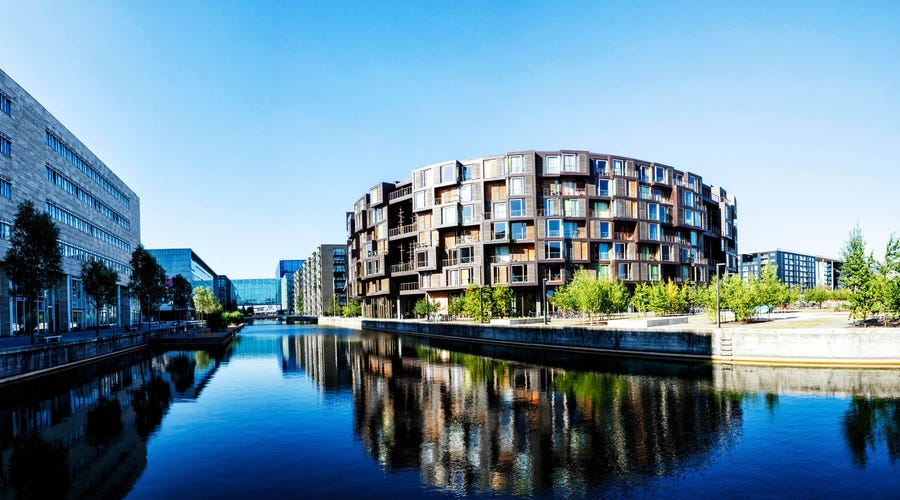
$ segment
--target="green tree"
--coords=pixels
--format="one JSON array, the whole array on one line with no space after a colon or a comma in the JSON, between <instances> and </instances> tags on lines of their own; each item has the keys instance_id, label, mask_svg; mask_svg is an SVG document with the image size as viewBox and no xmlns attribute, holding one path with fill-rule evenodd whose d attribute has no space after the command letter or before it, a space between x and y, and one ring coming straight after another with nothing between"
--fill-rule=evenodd
<instances>
[{"instance_id":1,"label":"green tree","mask_svg":"<svg viewBox=\"0 0 900 500\"><path fill-rule=\"evenodd\" d=\"M144 313L149 318L158 305L165 297L167 291L165 283L165 271L156 260L142 245L138 245L132 253L130 265L132 270L129 285L133 295L138 299L141 311L139 318L139 328L142 327Z\"/></svg>"},{"instance_id":2,"label":"green tree","mask_svg":"<svg viewBox=\"0 0 900 500\"><path fill-rule=\"evenodd\" d=\"M169 296L175 310L182 312L181 319L184 319L188 308L189 302L192 297L192 291L190 282L182 274L176 274L172 279L171 285L168 290Z\"/></svg>"},{"instance_id":3,"label":"green tree","mask_svg":"<svg viewBox=\"0 0 900 500\"><path fill-rule=\"evenodd\" d=\"M882 308L887 316L889 315L895 318L900 314L900 240L893 232L890 236L886 246L884 260L878 265L879 275L882 291Z\"/></svg>"},{"instance_id":4,"label":"green tree","mask_svg":"<svg viewBox=\"0 0 900 500\"><path fill-rule=\"evenodd\" d=\"M438 306L436 302L430 301L427 296L417 301L414 307L414 311L417 317L421 317L430 318L430 315L436 311Z\"/></svg>"},{"instance_id":5,"label":"green tree","mask_svg":"<svg viewBox=\"0 0 900 500\"><path fill-rule=\"evenodd\" d=\"M866 245L860 228L858 224L851 230L849 237L842 251L842 257L843 263L840 278L841 285L849 292L850 318L862 318L864 325L868 317L876 308L880 298L879 284L875 273L873 269L875 265L874 258L866 253Z\"/></svg>"},{"instance_id":6,"label":"green tree","mask_svg":"<svg viewBox=\"0 0 900 500\"><path fill-rule=\"evenodd\" d=\"M304 314L303 303L303 294L298 291L295 296L295 304L296 310L298 314L302 315Z\"/></svg>"},{"instance_id":7,"label":"green tree","mask_svg":"<svg viewBox=\"0 0 900 500\"><path fill-rule=\"evenodd\" d=\"M80 274L80 278L82 282L85 294L89 296L96 312L95 332L99 338L100 333L100 315L101 311L105 306L115 304L117 299L118 291L117 284L119 277L117 272L98 260L91 259L83 263Z\"/></svg>"},{"instance_id":8,"label":"green tree","mask_svg":"<svg viewBox=\"0 0 900 500\"><path fill-rule=\"evenodd\" d=\"M222 310L218 300L213 292L209 287L200 286L195 288L194 288L192 297L195 309L205 316L213 313L218 310Z\"/></svg>"},{"instance_id":9,"label":"green tree","mask_svg":"<svg viewBox=\"0 0 900 500\"><path fill-rule=\"evenodd\" d=\"M352 297L343 308L343 316L348 317L356 317L361 316L362 312L361 305L358 299Z\"/></svg>"},{"instance_id":10,"label":"green tree","mask_svg":"<svg viewBox=\"0 0 900 500\"><path fill-rule=\"evenodd\" d=\"M507 285L500 285L492 289L492 304L491 313L492 317L496 317L503 318L511 316L514 308L514 293Z\"/></svg>"},{"instance_id":11,"label":"green tree","mask_svg":"<svg viewBox=\"0 0 900 500\"><path fill-rule=\"evenodd\" d=\"M650 304L651 286L646 283L639 283L635 288L631 298L632 307L639 313L644 314L650 310Z\"/></svg>"},{"instance_id":12,"label":"green tree","mask_svg":"<svg viewBox=\"0 0 900 500\"><path fill-rule=\"evenodd\" d=\"M48 214L37 211L31 201L26 201L19 204L14 220L10 238L10 246L5 256L3 266L12 285L10 294L25 299L25 329L30 333L30 342L34 343L35 320L40 316L35 310L40 296L43 292L59 282L62 275L62 258L58 245L59 231Z\"/></svg>"},{"instance_id":13,"label":"green tree","mask_svg":"<svg viewBox=\"0 0 900 500\"><path fill-rule=\"evenodd\" d=\"M465 316L465 301L464 296L455 296L451 297L448 303L448 314L454 317Z\"/></svg>"},{"instance_id":14,"label":"green tree","mask_svg":"<svg viewBox=\"0 0 900 500\"><path fill-rule=\"evenodd\" d=\"M771 265L766 265L762 267L761 276L758 280L751 281L752 294L754 297L754 307L760 305L767 305L770 309L788 302L787 287L777 278L777 266Z\"/></svg>"},{"instance_id":15,"label":"green tree","mask_svg":"<svg viewBox=\"0 0 900 500\"><path fill-rule=\"evenodd\" d=\"M748 282L743 281L737 274L731 274L722 280L720 287L722 309L730 309L734 314L736 321L743 322L748 322L751 318L758 303L754 288L756 280L753 278Z\"/></svg>"},{"instance_id":16,"label":"green tree","mask_svg":"<svg viewBox=\"0 0 900 500\"><path fill-rule=\"evenodd\" d=\"M482 322L490 318L494 307L493 300L493 293L490 287L486 286L482 286L470 285L466 290L463 296L464 305L463 309L464 315L474 319L477 321Z\"/></svg>"},{"instance_id":17,"label":"green tree","mask_svg":"<svg viewBox=\"0 0 900 500\"><path fill-rule=\"evenodd\" d=\"M819 286L814 288L808 289L803 293L803 300L808 303L814 304L818 307L821 307L823 303L829 300L832 292L825 286Z\"/></svg>"}]
</instances>

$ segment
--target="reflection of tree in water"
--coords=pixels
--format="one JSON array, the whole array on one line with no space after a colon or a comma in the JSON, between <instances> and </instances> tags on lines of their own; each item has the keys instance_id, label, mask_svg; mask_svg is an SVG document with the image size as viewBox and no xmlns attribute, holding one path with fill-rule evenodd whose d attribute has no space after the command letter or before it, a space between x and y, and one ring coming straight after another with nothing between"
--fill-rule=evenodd
<instances>
[{"instance_id":1,"label":"reflection of tree in water","mask_svg":"<svg viewBox=\"0 0 900 500\"><path fill-rule=\"evenodd\" d=\"M20 498L46 499L65 498L69 485L67 454L65 449L51 446L38 436L32 434L31 438L18 442L11 456L9 483Z\"/></svg>"},{"instance_id":2,"label":"reflection of tree in water","mask_svg":"<svg viewBox=\"0 0 900 500\"><path fill-rule=\"evenodd\" d=\"M658 377L565 371L546 367L521 365L488 358L419 347L399 354L394 346L374 343L350 346L354 376L354 429L367 451L387 469L418 468L425 482L462 494L493 490L522 494L581 495L623 487L647 478L703 465L716 450L730 445L741 423L740 397L714 392L708 380L676 380Z\"/></svg>"},{"instance_id":3,"label":"reflection of tree in water","mask_svg":"<svg viewBox=\"0 0 900 500\"><path fill-rule=\"evenodd\" d=\"M132 392L132 404L135 414L135 425L140 436L146 439L156 428L161 422L171 403L172 397L170 384L157 375L154 375L140 388Z\"/></svg>"},{"instance_id":4,"label":"reflection of tree in water","mask_svg":"<svg viewBox=\"0 0 900 500\"><path fill-rule=\"evenodd\" d=\"M121 407L119 403L116 399L101 398L95 407L88 411L87 415L86 434L91 444L98 445L104 445L110 442L111 439L119 435L123 428Z\"/></svg>"},{"instance_id":5,"label":"reflection of tree in water","mask_svg":"<svg viewBox=\"0 0 900 500\"><path fill-rule=\"evenodd\" d=\"M166 372L170 374L176 391L179 392L184 392L193 387L195 379L195 369L196 363L194 359L183 353L179 353L170 360L166 367Z\"/></svg>"},{"instance_id":6,"label":"reflection of tree in water","mask_svg":"<svg viewBox=\"0 0 900 500\"><path fill-rule=\"evenodd\" d=\"M851 402L841 421L843 432L852 456L854 465L858 468L865 468L869 458L869 453L876 451L876 444L883 440L890 460L893 465L900 456L900 401L893 399L854 397Z\"/></svg>"}]
</instances>

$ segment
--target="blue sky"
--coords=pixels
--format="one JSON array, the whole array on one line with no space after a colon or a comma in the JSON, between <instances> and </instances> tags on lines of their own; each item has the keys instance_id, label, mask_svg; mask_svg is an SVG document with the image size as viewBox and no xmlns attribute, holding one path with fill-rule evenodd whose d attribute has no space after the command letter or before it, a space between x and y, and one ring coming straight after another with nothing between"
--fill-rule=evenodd
<instances>
[{"instance_id":1,"label":"blue sky","mask_svg":"<svg viewBox=\"0 0 900 500\"><path fill-rule=\"evenodd\" d=\"M3 2L4 26L0 33L0 65L116 172L142 199L142 240L148 248L191 247L218 272L235 278L272 277L278 258L306 258L318 244L345 241L344 214L374 183L408 178L414 168L441 161L530 149L579 149L632 156L693 171L738 197L740 251L778 247L837 257L851 227L859 221L871 250L880 256L889 233L899 231L897 194L900 178L900 2L260 2Z\"/></svg>"}]
</instances>

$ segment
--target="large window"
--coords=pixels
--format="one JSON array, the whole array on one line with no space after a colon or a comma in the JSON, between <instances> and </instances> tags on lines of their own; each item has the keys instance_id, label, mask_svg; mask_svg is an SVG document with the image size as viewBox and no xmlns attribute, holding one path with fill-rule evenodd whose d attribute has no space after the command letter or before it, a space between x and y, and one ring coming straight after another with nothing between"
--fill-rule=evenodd
<instances>
[{"instance_id":1,"label":"large window","mask_svg":"<svg viewBox=\"0 0 900 500\"><path fill-rule=\"evenodd\" d=\"M6 222L0 221L0 239L9 240L11 236L12 225Z\"/></svg>"},{"instance_id":2,"label":"large window","mask_svg":"<svg viewBox=\"0 0 900 500\"><path fill-rule=\"evenodd\" d=\"M414 194L414 208L419 209L426 208L426 202L425 191L419 191Z\"/></svg>"},{"instance_id":3,"label":"large window","mask_svg":"<svg viewBox=\"0 0 900 500\"><path fill-rule=\"evenodd\" d=\"M510 213L510 217L521 217L526 216L525 201L524 199L510 199L509 202Z\"/></svg>"},{"instance_id":4,"label":"large window","mask_svg":"<svg viewBox=\"0 0 900 500\"><path fill-rule=\"evenodd\" d=\"M8 179L0 178L0 196L5 197L3 198L11 199L11 183Z\"/></svg>"},{"instance_id":5,"label":"large window","mask_svg":"<svg viewBox=\"0 0 900 500\"><path fill-rule=\"evenodd\" d=\"M599 233L599 238L604 239L610 239L610 222L600 222L599 227L600 235Z\"/></svg>"},{"instance_id":6,"label":"large window","mask_svg":"<svg viewBox=\"0 0 900 500\"><path fill-rule=\"evenodd\" d=\"M625 259L625 244L621 243L617 243L614 245L615 251L615 257L617 260L621 260Z\"/></svg>"},{"instance_id":7,"label":"large window","mask_svg":"<svg viewBox=\"0 0 900 500\"><path fill-rule=\"evenodd\" d=\"M660 281L660 266L657 264L652 264L648 266L649 272L649 279L652 281Z\"/></svg>"},{"instance_id":8,"label":"large window","mask_svg":"<svg viewBox=\"0 0 900 500\"><path fill-rule=\"evenodd\" d=\"M545 244L545 258L550 259L562 259L562 241L546 241Z\"/></svg>"},{"instance_id":9,"label":"large window","mask_svg":"<svg viewBox=\"0 0 900 500\"><path fill-rule=\"evenodd\" d=\"M609 255L610 247L609 243L600 243L598 247L599 248L598 257L601 260L609 260Z\"/></svg>"},{"instance_id":10,"label":"large window","mask_svg":"<svg viewBox=\"0 0 900 500\"><path fill-rule=\"evenodd\" d=\"M651 199L651 190L649 186L642 185L640 186L639 187L639 197L642 199Z\"/></svg>"},{"instance_id":11,"label":"large window","mask_svg":"<svg viewBox=\"0 0 900 500\"><path fill-rule=\"evenodd\" d=\"M511 235L513 240L523 240L527 238L527 224L523 222L513 222L511 225Z\"/></svg>"},{"instance_id":12,"label":"large window","mask_svg":"<svg viewBox=\"0 0 900 500\"><path fill-rule=\"evenodd\" d=\"M452 205L448 206L445 206L441 208L442 214L442 224L444 225L457 223L457 212L458 210L456 205Z\"/></svg>"},{"instance_id":13,"label":"large window","mask_svg":"<svg viewBox=\"0 0 900 500\"><path fill-rule=\"evenodd\" d=\"M493 213L492 218L497 219L502 219L507 217L507 202L494 202L493 205Z\"/></svg>"},{"instance_id":14,"label":"large window","mask_svg":"<svg viewBox=\"0 0 900 500\"><path fill-rule=\"evenodd\" d=\"M665 182L665 169L662 167L657 166L656 168L655 166L655 182L661 183Z\"/></svg>"},{"instance_id":15,"label":"large window","mask_svg":"<svg viewBox=\"0 0 900 500\"><path fill-rule=\"evenodd\" d=\"M544 216L561 216L561 205L560 200L556 199L544 199Z\"/></svg>"},{"instance_id":16,"label":"large window","mask_svg":"<svg viewBox=\"0 0 900 500\"><path fill-rule=\"evenodd\" d=\"M558 174L561 169L561 165L560 158L557 154L552 156L547 156L545 159L545 165L544 174Z\"/></svg>"},{"instance_id":17,"label":"large window","mask_svg":"<svg viewBox=\"0 0 900 500\"><path fill-rule=\"evenodd\" d=\"M507 222L495 222L493 225L493 239L507 239Z\"/></svg>"},{"instance_id":18,"label":"large window","mask_svg":"<svg viewBox=\"0 0 900 500\"><path fill-rule=\"evenodd\" d=\"M648 228L649 230L649 239L651 240L658 241L662 239L662 237L659 224L649 224Z\"/></svg>"},{"instance_id":19,"label":"large window","mask_svg":"<svg viewBox=\"0 0 900 500\"><path fill-rule=\"evenodd\" d=\"M7 95L0 93L0 111L10 116L11 110L11 100Z\"/></svg>"},{"instance_id":20,"label":"large window","mask_svg":"<svg viewBox=\"0 0 900 500\"><path fill-rule=\"evenodd\" d=\"M475 165L463 165L461 171L461 181L467 181L472 180L474 173Z\"/></svg>"},{"instance_id":21,"label":"large window","mask_svg":"<svg viewBox=\"0 0 900 500\"><path fill-rule=\"evenodd\" d=\"M460 201L466 202L475 200L475 184L465 184L458 187Z\"/></svg>"},{"instance_id":22,"label":"large window","mask_svg":"<svg viewBox=\"0 0 900 500\"><path fill-rule=\"evenodd\" d=\"M617 275L619 280L629 280L630 278L629 269L629 265L626 263L620 263L617 265L618 271Z\"/></svg>"},{"instance_id":23,"label":"large window","mask_svg":"<svg viewBox=\"0 0 900 500\"><path fill-rule=\"evenodd\" d=\"M564 238L579 238L580 234L578 224L577 222L564 222Z\"/></svg>"},{"instance_id":24,"label":"large window","mask_svg":"<svg viewBox=\"0 0 900 500\"><path fill-rule=\"evenodd\" d=\"M11 140L4 136L0 135L0 154L8 157L11 156Z\"/></svg>"},{"instance_id":25,"label":"large window","mask_svg":"<svg viewBox=\"0 0 900 500\"><path fill-rule=\"evenodd\" d=\"M691 191L684 191L683 196L684 201L684 205L688 207L694 207L695 205L695 194Z\"/></svg>"},{"instance_id":26,"label":"large window","mask_svg":"<svg viewBox=\"0 0 900 500\"><path fill-rule=\"evenodd\" d=\"M593 212L592 217L596 218L601 217L610 217L610 205L608 201L598 201L593 203Z\"/></svg>"},{"instance_id":27,"label":"large window","mask_svg":"<svg viewBox=\"0 0 900 500\"><path fill-rule=\"evenodd\" d=\"M660 220L659 215L659 205L654 203L648 203L647 206L647 218L650 220Z\"/></svg>"},{"instance_id":28,"label":"large window","mask_svg":"<svg viewBox=\"0 0 900 500\"><path fill-rule=\"evenodd\" d=\"M568 216L572 216L579 217L584 215L581 210L581 205L578 200L570 199L564 199L563 202L564 215Z\"/></svg>"},{"instance_id":29,"label":"large window","mask_svg":"<svg viewBox=\"0 0 900 500\"><path fill-rule=\"evenodd\" d=\"M462 223L468 223L475 222L475 209L474 205L462 205Z\"/></svg>"},{"instance_id":30,"label":"large window","mask_svg":"<svg viewBox=\"0 0 900 500\"><path fill-rule=\"evenodd\" d=\"M447 164L440 167L441 177L441 183L456 182L457 179L456 174L456 164Z\"/></svg>"},{"instance_id":31,"label":"large window","mask_svg":"<svg viewBox=\"0 0 900 500\"><path fill-rule=\"evenodd\" d=\"M595 176L606 175L607 171L607 162L604 160L593 160L593 173Z\"/></svg>"},{"instance_id":32,"label":"large window","mask_svg":"<svg viewBox=\"0 0 900 500\"><path fill-rule=\"evenodd\" d=\"M610 183L609 180L597 180L597 194L600 196L610 196L610 191L609 187Z\"/></svg>"},{"instance_id":33,"label":"large window","mask_svg":"<svg viewBox=\"0 0 900 500\"><path fill-rule=\"evenodd\" d=\"M511 177L510 180L510 186L509 195L525 195L525 179L522 177Z\"/></svg>"},{"instance_id":34,"label":"large window","mask_svg":"<svg viewBox=\"0 0 900 500\"><path fill-rule=\"evenodd\" d=\"M418 188L427 187L432 184L432 180L431 169L430 168L415 172L415 187Z\"/></svg>"},{"instance_id":35,"label":"large window","mask_svg":"<svg viewBox=\"0 0 900 500\"><path fill-rule=\"evenodd\" d=\"M546 237L561 237L561 220L557 219L546 219Z\"/></svg>"},{"instance_id":36,"label":"large window","mask_svg":"<svg viewBox=\"0 0 900 500\"><path fill-rule=\"evenodd\" d=\"M525 173L525 166L524 157L520 155L514 156L509 156L509 173Z\"/></svg>"},{"instance_id":37,"label":"large window","mask_svg":"<svg viewBox=\"0 0 900 500\"><path fill-rule=\"evenodd\" d=\"M625 168L624 161L619 159L615 159L612 161L613 165L613 172L617 175L624 175L625 171Z\"/></svg>"},{"instance_id":38,"label":"large window","mask_svg":"<svg viewBox=\"0 0 900 500\"><path fill-rule=\"evenodd\" d=\"M527 271L527 267L523 265L511 265L511 282L515 283L524 282L528 281Z\"/></svg>"},{"instance_id":39,"label":"large window","mask_svg":"<svg viewBox=\"0 0 900 500\"><path fill-rule=\"evenodd\" d=\"M578 171L577 159L577 155L571 154L564 154L563 157L563 171L570 172L574 172Z\"/></svg>"}]
</instances>

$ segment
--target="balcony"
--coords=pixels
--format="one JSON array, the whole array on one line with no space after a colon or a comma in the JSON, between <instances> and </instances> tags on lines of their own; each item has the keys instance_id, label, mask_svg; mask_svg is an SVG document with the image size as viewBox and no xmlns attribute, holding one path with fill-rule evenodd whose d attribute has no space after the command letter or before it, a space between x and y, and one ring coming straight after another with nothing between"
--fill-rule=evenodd
<instances>
[{"instance_id":1,"label":"balcony","mask_svg":"<svg viewBox=\"0 0 900 500\"><path fill-rule=\"evenodd\" d=\"M417 230L417 223L413 223L389 229L389 238L393 238L402 235L413 233Z\"/></svg>"},{"instance_id":2,"label":"balcony","mask_svg":"<svg viewBox=\"0 0 900 500\"><path fill-rule=\"evenodd\" d=\"M506 255L498 255L489 257L492 264L497 264L513 262L525 262L532 261L535 259L525 254L510 254Z\"/></svg>"},{"instance_id":3,"label":"balcony","mask_svg":"<svg viewBox=\"0 0 900 500\"><path fill-rule=\"evenodd\" d=\"M420 286L418 282L412 282L408 283L401 283L399 286L399 290L402 295L405 292L416 292L420 290Z\"/></svg>"},{"instance_id":4,"label":"balcony","mask_svg":"<svg viewBox=\"0 0 900 500\"><path fill-rule=\"evenodd\" d=\"M631 241L633 237L633 233L617 232L615 232L614 236L616 240L622 240Z\"/></svg>"},{"instance_id":5,"label":"balcony","mask_svg":"<svg viewBox=\"0 0 900 500\"><path fill-rule=\"evenodd\" d=\"M412 186L406 186L406 187L396 190L389 194L389 202L391 202L410 195L412 194Z\"/></svg>"},{"instance_id":6,"label":"balcony","mask_svg":"<svg viewBox=\"0 0 900 500\"><path fill-rule=\"evenodd\" d=\"M397 274L409 272L415 272L416 268L413 262L403 262L396 264L391 265L391 274Z\"/></svg>"},{"instance_id":7,"label":"balcony","mask_svg":"<svg viewBox=\"0 0 900 500\"><path fill-rule=\"evenodd\" d=\"M455 203L459 201L458 193L446 193L440 196L435 196L434 201L434 205L440 205L444 204Z\"/></svg>"}]
</instances>

